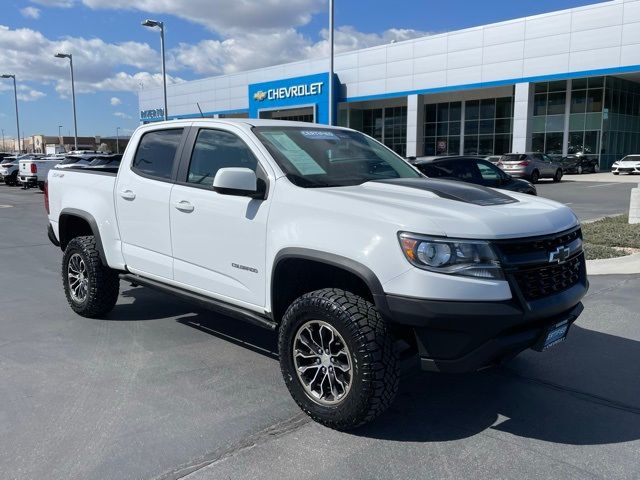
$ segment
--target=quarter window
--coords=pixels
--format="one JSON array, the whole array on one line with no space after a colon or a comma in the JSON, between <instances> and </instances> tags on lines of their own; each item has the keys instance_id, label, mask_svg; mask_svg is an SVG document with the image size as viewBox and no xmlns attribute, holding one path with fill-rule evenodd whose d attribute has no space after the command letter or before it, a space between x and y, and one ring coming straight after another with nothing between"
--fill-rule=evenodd
<instances>
[{"instance_id":1,"label":"quarter window","mask_svg":"<svg viewBox=\"0 0 640 480\"><path fill-rule=\"evenodd\" d=\"M149 132L143 135L132 163L132 168L135 172L163 179L171 179L172 172L176 157L176 153L182 137L183 129L168 129Z\"/></svg>"},{"instance_id":2,"label":"quarter window","mask_svg":"<svg viewBox=\"0 0 640 480\"><path fill-rule=\"evenodd\" d=\"M187 179L187 183L212 186L216 174L220 168L237 167L248 168L255 171L257 167L257 160L249 148L240 138L233 134L225 131L204 129L199 132L192 154Z\"/></svg>"}]
</instances>

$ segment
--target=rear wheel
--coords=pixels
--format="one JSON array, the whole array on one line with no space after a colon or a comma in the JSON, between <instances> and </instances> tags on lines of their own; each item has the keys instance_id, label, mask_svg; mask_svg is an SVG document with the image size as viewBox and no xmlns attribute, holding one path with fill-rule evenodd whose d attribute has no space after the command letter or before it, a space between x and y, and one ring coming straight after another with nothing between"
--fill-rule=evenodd
<instances>
[{"instance_id":1,"label":"rear wheel","mask_svg":"<svg viewBox=\"0 0 640 480\"><path fill-rule=\"evenodd\" d=\"M612 171L613 175L619 175L619 172L613 172Z\"/></svg>"},{"instance_id":2,"label":"rear wheel","mask_svg":"<svg viewBox=\"0 0 640 480\"><path fill-rule=\"evenodd\" d=\"M530 179L531 183L536 183L539 181L540 175L538 171L536 170L534 170L531 175Z\"/></svg>"},{"instance_id":3,"label":"rear wheel","mask_svg":"<svg viewBox=\"0 0 640 480\"><path fill-rule=\"evenodd\" d=\"M577 174L583 174L583 168L582 166L578 166L577 169Z\"/></svg>"},{"instance_id":4,"label":"rear wheel","mask_svg":"<svg viewBox=\"0 0 640 480\"><path fill-rule=\"evenodd\" d=\"M301 409L317 422L334 429L347 430L360 426L372 420L380 414L392 403L398 388L398 373L397 358L393 345L393 340L386 323L381 317L373 304L361 297L339 289L323 289L303 295L290 306L284 316L280 327L279 340L280 363L283 376L290 393Z\"/></svg>"},{"instance_id":5,"label":"rear wheel","mask_svg":"<svg viewBox=\"0 0 640 480\"><path fill-rule=\"evenodd\" d=\"M563 173L561 169L558 169L555 173L554 178L553 176L553 181L557 183L562 181L561 180L563 175Z\"/></svg>"},{"instance_id":6,"label":"rear wheel","mask_svg":"<svg viewBox=\"0 0 640 480\"><path fill-rule=\"evenodd\" d=\"M118 272L103 265L93 236L83 236L72 239L68 244L64 253L62 265L62 275L64 290L68 303L75 312L82 316L94 318L100 317L111 311L117 301L119 290L119 279Z\"/></svg>"},{"instance_id":7,"label":"rear wheel","mask_svg":"<svg viewBox=\"0 0 640 480\"><path fill-rule=\"evenodd\" d=\"M593 167L593 173L598 173L600 170L599 164L597 163L595 163Z\"/></svg>"}]
</instances>

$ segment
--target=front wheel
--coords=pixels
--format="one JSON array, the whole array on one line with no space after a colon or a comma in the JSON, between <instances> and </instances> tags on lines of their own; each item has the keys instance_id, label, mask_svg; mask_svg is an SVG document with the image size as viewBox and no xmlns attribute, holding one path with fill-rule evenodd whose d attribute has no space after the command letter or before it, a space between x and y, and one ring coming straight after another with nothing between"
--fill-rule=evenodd
<instances>
[{"instance_id":1,"label":"front wheel","mask_svg":"<svg viewBox=\"0 0 640 480\"><path fill-rule=\"evenodd\" d=\"M82 316L92 318L98 318L111 311L117 300L119 292L119 279L118 272L102 264L94 236L83 236L72 239L66 247L63 258L62 267L62 277L65 295L70 306L75 312Z\"/></svg>"},{"instance_id":2,"label":"front wheel","mask_svg":"<svg viewBox=\"0 0 640 480\"><path fill-rule=\"evenodd\" d=\"M338 430L349 430L371 421L383 412L392 402L397 392L399 374L393 340L386 323L381 317L373 304L361 297L340 289L323 289L302 295L288 309L283 318L279 333L279 349L281 370L286 384L293 398L302 410L319 423Z\"/></svg>"},{"instance_id":3,"label":"front wheel","mask_svg":"<svg viewBox=\"0 0 640 480\"><path fill-rule=\"evenodd\" d=\"M555 173L554 178L553 176L553 181L557 183L561 181L563 174L562 170L560 169L558 169Z\"/></svg>"}]
</instances>

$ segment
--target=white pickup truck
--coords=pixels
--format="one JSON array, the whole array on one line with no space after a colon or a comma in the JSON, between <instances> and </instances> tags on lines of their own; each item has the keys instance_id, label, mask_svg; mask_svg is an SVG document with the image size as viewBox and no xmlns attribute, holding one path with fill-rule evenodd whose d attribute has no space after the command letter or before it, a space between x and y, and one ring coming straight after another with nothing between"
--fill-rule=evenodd
<instances>
[{"instance_id":1,"label":"white pickup truck","mask_svg":"<svg viewBox=\"0 0 640 480\"><path fill-rule=\"evenodd\" d=\"M116 173L56 168L50 172L45 197L50 220L49 239L63 250L62 273L65 294L72 310L90 318L106 315L117 301L120 280L174 294L235 318L278 331L281 369L288 389L299 406L315 420L336 429L349 429L370 421L391 404L398 387L398 358L416 358L424 370L451 372L473 371L497 364L528 348L543 350L562 341L583 308L581 301L588 287L579 221L568 207L546 199L451 181L428 179L386 147L363 134L348 129L282 121L201 119L164 122L140 127L132 137Z\"/></svg>"},{"instance_id":2,"label":"white pickup truck","mask_svg":"<svg viewBox=\"0 0 640 480\"><path fill-rule=\"evenodd\" d=\"M27 158L19 161L18 180L24 188L28 188L38 186L42 191L44 188L44 184L47 178L49 170L56 166L65 159L64 155L54 155L52 156L48 156L33 158Z\"/></svg>"}]
</instances>

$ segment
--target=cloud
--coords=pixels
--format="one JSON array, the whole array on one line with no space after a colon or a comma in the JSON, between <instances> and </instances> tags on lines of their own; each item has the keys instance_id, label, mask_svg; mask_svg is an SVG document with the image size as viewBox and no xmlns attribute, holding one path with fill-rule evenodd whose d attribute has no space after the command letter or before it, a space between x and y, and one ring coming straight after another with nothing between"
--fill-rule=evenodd
<instances>
[{"instance_id":1,"label":"cloud","mask_svg":"<svg viewBox=\"0 0 640 480\"><path fill-rule=\"evenodd\" d=\"M113 115L120 118L126 119L130 119L133 118L129 115L123 112L117 111L119 112L114 112Z\"/></svg>"},{"instance_id":2,"label":"cloud","mask_svg":"<svg viewBox=\"0 0 640 480\"><path fill-rule=\"evenodd\" d=\"M26 102L35 101L47 95L44 92L31 88L25 85L19 85L18 88L18 94L17 96L19 100Z\"/></svg>"},{"instance_id":3,"label":"cloud","mask_svg":"<svg viewBox=\"0 0 640 480\"><path fill-rule=\"evenodd\" d=\"M20 13L26 18L34 19L38 19L40 16L41 11L37 8L29 6L24 8L20 10Z\"/></svg>"},{"instance_id":4,"label":"cloud","mask_svg":"<svg viewBox=\"0 0 640 480\"><path fill-rule=\"evenodd\" d=\"M313 14L327 9L327 0L161 0L138 0L134 2L130 0L81 0L84 5L93 9L118 9L135 10L157 15L172 15L204 26L212 31L229 34L241 31L272 31L304 25L308 24Z\"/></svg>"},{"instance_id":5,"label":"cloud","mask_svg":"<svg viewBox=\"0 0 640 480\"><path fill-rule=\"evenodd\" d=\"M12 29L6 26L0 25L0 64L5 71L16 74L18 82L30 81L55 84L56 91L64 93L70 90L69 61L53 57L56 52L72 53L74 58L74 69L77 93L85 93L103 90L123 91L138 91L140 81L156 86L157 82L157 58L159 54L146 43L133 42L109 43L97 38L67 37L57 40L48 39L42 33L28 28ZM124 68L141 70L137 73L125 73ZM171 77L169 81L178 82L179 78Z\"/></svg>"},{"instance_id":6,"label":"cloud","mask_svg":"<svg viewBox=\"0 0 640 480\"><path fill-rule=\"evenodd\" d=\"M169 68L174 69L186 68L203 75L227 74L306 59L329 57L328 32L324 29L321 33L322 40L313 42L292 27L278 32L266 33L252 33L240 34L225 40L203 40L196 44L188 44L182 43L169 52ZM426 32L407 29L389 29L380 34L359 32L352 26L343 26L335 30L335 49L337 53L389 43L393 41L401 41L429 34ZM263 53L269 51L269 56Z\"/></svg>"},{"instance_id":7,"label":"cloud","mask_svg":"<svg viewBox=\"0 0 640 480\"><path fill-rule=\"evenodd\" d=\"M111 106L116 106L121 104L123 102L117 97L111 97L110 102Z\"/></svg>"}]
</instances>

